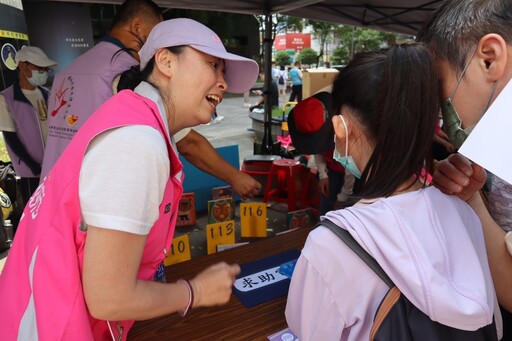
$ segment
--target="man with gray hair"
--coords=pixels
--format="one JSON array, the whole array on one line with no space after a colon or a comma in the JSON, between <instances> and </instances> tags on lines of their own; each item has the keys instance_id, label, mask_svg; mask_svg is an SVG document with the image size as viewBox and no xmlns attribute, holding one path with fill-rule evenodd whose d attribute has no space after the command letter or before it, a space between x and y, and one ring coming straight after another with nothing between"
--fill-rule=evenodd
<instances>
[{"instance_id":1,"label":"man with gray hair","mask_svg":"<svg viewBox=\"0 0 512 341\"><path fill-rule=\"evenodd\" d=\"M442 3L429 22L418 32L417 39L429 45L435 54L439 71L444 129L456 148L460 147L468 135L512 77L512 2L508 0L448 0ZM512 200L512 186L508 183L473 163L460 154L454 154L439 164L434 174L434 184L446 193L457 195L471 206L479 216L483 226L488 256L500 306L512 312ZM479 190L483 188L488 202L487 206Z\"/></svg>"}]
</instances>

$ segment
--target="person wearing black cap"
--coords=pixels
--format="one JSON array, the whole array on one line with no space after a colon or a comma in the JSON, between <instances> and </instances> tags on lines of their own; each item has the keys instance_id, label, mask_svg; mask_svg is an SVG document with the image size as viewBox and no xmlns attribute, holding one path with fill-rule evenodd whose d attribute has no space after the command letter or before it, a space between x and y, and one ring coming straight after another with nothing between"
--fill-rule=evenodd
<instances>
[{"instance_id":1,"label":"person wearing black cap","mask_svg":"<svg viewBox=\"0 0 512 341\"><path fill-rule=\"evenodd\" d=\"M43 87L47 81L52 68L58 66L57 62L50 60L40 48L32 46L24 46L17 53L15 57L18 70L18 80L12 85L0 93L0 129L3 133L9 155L16 173L21 179L20 184L23 201L27 202L30 196L38 185L48 130L47 119L47 102L49 91Z\"/></svg>"},{"instance_id":2,"label":"person wearing black cap","mask_svg":"<svg viewBox=\"0 0 512 341\"><path fill-rule=\"evenodd\" d=\"M334 209L337 201L347 201L352 192L355 179L350 173L346 174L344 167L333 160L334 143L332 137L334 132L329 113L331 105L331 93L332 87L330 85L321 89L316 93L310 97L300 102L293 108L288 117L289 131L296 151L301 154L314 154L315 163L318 169L320 198L319 212L322 215Z\"/></svg>"}]
</instances>

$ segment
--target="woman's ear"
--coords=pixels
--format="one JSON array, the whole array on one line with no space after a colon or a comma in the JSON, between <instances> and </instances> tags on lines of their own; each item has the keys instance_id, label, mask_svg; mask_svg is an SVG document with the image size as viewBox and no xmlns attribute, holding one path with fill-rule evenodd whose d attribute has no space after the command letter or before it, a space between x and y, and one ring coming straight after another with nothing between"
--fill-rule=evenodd
<instances>
[{"instance_id":1,"label":"woman's ear","mask_svg":"<svg viewBox=\"0 0 512 341\"><path fill-rule=\"evenodd\" d=\"M502 78L507 71L508 55L507 43L500 35L492 33L482 37L478 43L476 56L481 59L482 63L480 64L486 75L486 77L490 82L494 82Z\"/></svg>"},{"instance_id":2,"label":"woman's ear","mask_svg":"<svg viewBox=\"0 0 512 341\"><path fill-rule=\"evenodd\" d=\"M334 129L334 135L335 133L337 139L338 139L344 142L348 132L350 138L350 134L352 130L351 128L352 128L349 122L350 121L349 117L350 116L345 114L343 108L340 115L334 115L332 119L332 125Z\"/></svg>"},{"instance_id":3,"label":"woman's ear","mask_svg":"<svg viewBox=\"0 0 512 341\"><path fill-rule=\"evenodd\" d=\"M169 50L165 49L159 49L155 54L155 65L159 71L163 74L168 77L171 77L172 73L172 65L173 63L172 58L172 54Z\"/></svg>"},{"instance_id":4,"label":"woman's ear","mask_svg":"<svg viewBox=\"0 0 512 341\"><path fill-rule=\"evenodd\" d=\"M338 140L345 141L347 131L348 127L347 125L347 130L342 120L342 116L340 115L334 115L332 119L333 126L335 134L335 135ZM348 125L346 116L345 118L344 116L345 121L345 125L346 123Z\"/></svg>"}]
</instances>

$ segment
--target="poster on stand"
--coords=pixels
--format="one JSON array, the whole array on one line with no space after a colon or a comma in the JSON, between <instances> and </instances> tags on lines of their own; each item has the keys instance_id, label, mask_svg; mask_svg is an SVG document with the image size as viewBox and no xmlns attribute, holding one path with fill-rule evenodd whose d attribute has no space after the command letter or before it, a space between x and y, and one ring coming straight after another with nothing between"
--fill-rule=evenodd
<instances>
[{"instance_id":1,"label":"poster on stand","mask_svg":"<svg viewBox=\"0 0 512 341\"><path fill-rule=\"evenodd\" d=\"M17 65L15 61L15 57L18 50L23 46L29 44L29 39L25 16L21 0L0 0L0 56L1 60L0 65L0 91L12 85L17 78Z\"/></svg>"}]
</instances>

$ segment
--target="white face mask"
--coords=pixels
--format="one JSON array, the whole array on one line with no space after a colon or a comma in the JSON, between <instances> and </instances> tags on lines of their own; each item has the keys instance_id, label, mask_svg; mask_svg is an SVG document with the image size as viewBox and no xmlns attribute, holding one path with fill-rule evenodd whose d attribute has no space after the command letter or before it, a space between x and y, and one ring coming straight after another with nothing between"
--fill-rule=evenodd
<instances>
[{"instance_id":1,"label":"white face mask","mask_svg":"<svg viewBox=\"0 0 512 341\"><path fill-rule=\"evenodd\" d=\"M48 72L46 71L42 73L36 70L32 70L32 75L31 77L27 77L28 82L32 85L35 86L41 86L45 85L48 79Z\"/></svg>"}]
</instances>

